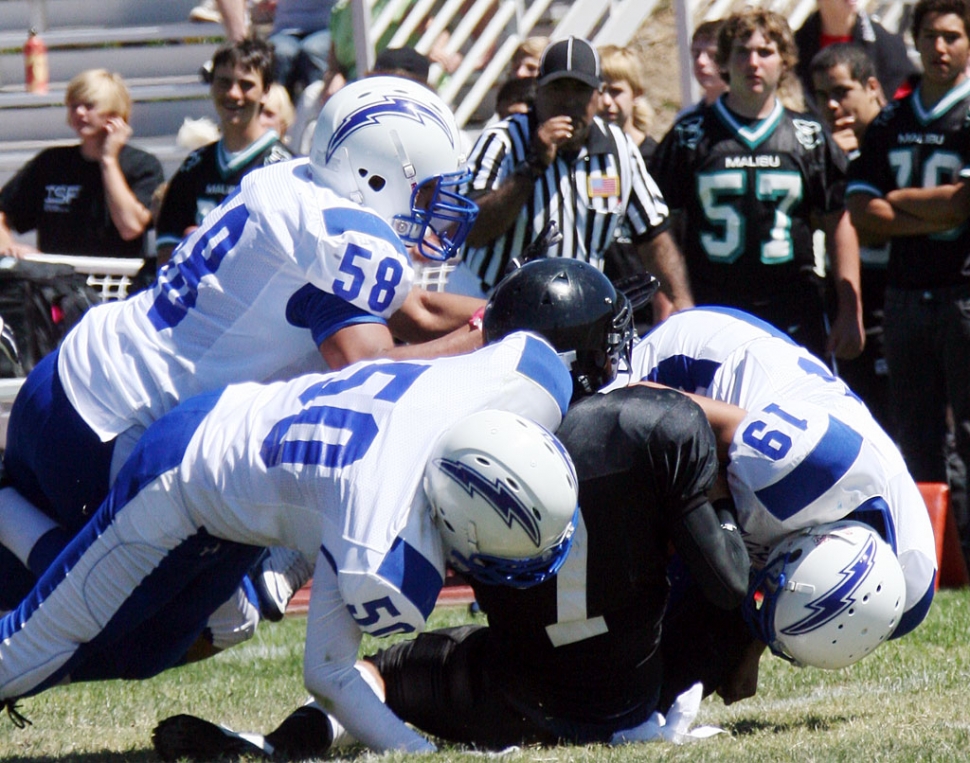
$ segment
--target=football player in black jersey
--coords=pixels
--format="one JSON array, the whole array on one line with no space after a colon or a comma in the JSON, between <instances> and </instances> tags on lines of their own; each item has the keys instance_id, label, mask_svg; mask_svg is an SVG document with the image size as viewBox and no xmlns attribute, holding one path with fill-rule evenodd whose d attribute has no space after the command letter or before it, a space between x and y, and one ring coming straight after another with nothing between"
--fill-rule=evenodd
<instances>
[{"instance_id":1,"label":"football player in black jersey","mask_svg":"<svg viewBox=\"0 0 970 763\"><path fill-rule=\"evenodd\" d=\"M729 80L730 90L710 105L701 104L681 116L661 142L648 167L674 214L681 216L684 252L696 304L719 304L743 309L781 328L820 357L854 357L862 350L863 336L859 281L858 243L842 207L847 159L815 117L786 109L779 97L779 87L791 78L798 54L786 18L763 8L753 8L725 18L718 32L717 62ZM826 336L826 321L813 241L814 230L824 229L838 303L830 334Z\"/></svg>"},{"instance_id":2,"label":"football player in black jersey","mask_svg":"<svg viewBox=\"0 0 970 763\"><path fill-rule=\"evenodd\" d=\"M448 741L495 749L512 745L608 742L615 733L641 725L658 707L662 683L661 625L670 591L667 576L671 545L715 608L737 609L747 592L749 559L735 526L726 484L719 480L719 463L743 410L652 386L638 385L584 398L573 404L557 434L574 459L580 484L580 518L569 556L556 577L526 590L473 584L477 601L488 617L489 626L470 625L427 633L371 656L357 669L383 686L388 707L417 728ZM162 721L152 737L163 759L263 752L298 757L322 755L341 731L319 707L311 704L299 709L269 736L239 735L196 717L181 715ZM569 280L540 262L528 264L501 285L491 300L501 306L503 287L514 288L522 308L518 318L507 311L485 310L484 335L511 330L524 321L543 324L541 331L560 351L594 331L601 335L600 320L582 326L582 293L601 303L604 293L582 279ZM572 318L554 323L534 314L536 305L559 306ZM610 357L617 334L629 335L626 325L615 319L599 358ZM599 316L598 305L586 314Z\"/></svg>"}]
</instances>

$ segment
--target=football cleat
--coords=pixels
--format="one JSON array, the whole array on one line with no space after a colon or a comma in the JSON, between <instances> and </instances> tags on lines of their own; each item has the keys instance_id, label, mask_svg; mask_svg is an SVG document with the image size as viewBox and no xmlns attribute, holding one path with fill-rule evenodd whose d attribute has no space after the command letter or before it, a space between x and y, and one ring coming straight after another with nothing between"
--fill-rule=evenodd
<instances>
[{"instance_id":1,"label":"football cleat","mask_svg":"<svg viewBox=\"0 0 970 763\"><path fill-rule=\"evenodd\" d=\"M161 720L152 733L152 741L157 754L165 761L176 761L182 759L205 761L221 757L237 757L243 755L262 758L272 758L275 749L261 735L239 733L230 729L188 714L180 714Z\"/></svg>"},{"instance_id":2,"label":"football cleat","mask_svg":"<svg viewBox=\"0 0 970 763\"><path fill-rule=\"evenodd\" d=\"M287 607L294 594L311 579L314 566L298 551L281 547L274 547L266 550L249 574L257 595L259 608L261 617L271 622L277 622L284 617Z\"/></svg>"},{"instance_id":3,"label":"football cleat","mask_svg":"<svg viewBox=\"0 0 970 763\"><path fill-rule=\"evenodd\" d=\"M292 712L273 732L264 736L258 734L238 732L194 716L183 714L170 717L160 722L153 731L152 739L156 751L165 762L186 759L203 761L215 758L245 756L267 758L303 759L324 757L332 747L333 732L326 713L310 705L306 705Z\"/></svg>"},{"instance_id":4,"label":"football cleat","mask_svg":"<svg viewBox=\"0 0 970 763\"><path fill-rule=\"evenodd\" d=\"M292 759L323 758L334 744L332 727L327 713L309 703L295 710L272 732L266 736L266 741L270 743L276 755ZM341 746L339 739L336 746Z\"/></svg>"}]
</instances>

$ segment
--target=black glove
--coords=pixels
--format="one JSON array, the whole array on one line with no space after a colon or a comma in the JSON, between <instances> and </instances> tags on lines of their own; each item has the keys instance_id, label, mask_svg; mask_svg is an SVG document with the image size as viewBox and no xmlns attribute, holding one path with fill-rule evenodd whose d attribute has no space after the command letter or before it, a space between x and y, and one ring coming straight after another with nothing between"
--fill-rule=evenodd
<instances>
[{"instance_id":1,"label":"black glove","mask_svg":"<svg viewBox=\"0 0 970 763\"><path fill-rule=\"evenodd\" d=\"M631 303L631 308L635 313L647 305L652 299L660 286L660 281L653 275L646 271L623 277L614 282L614 287L625 295Z\"/></svg>"},{"instance_id":2,"label":"black glove","mask_svg":"<svg viewBox=\"0 0 970 763\"><path fill-rule=\"evenodd\" d=\"M554 220L549 220L530 244L524 248L519 256L511 259L505 268L504 275L507 275L530 261L547 256L549 248L561 241L563 237Z\"/></svg>"}]
</instances>

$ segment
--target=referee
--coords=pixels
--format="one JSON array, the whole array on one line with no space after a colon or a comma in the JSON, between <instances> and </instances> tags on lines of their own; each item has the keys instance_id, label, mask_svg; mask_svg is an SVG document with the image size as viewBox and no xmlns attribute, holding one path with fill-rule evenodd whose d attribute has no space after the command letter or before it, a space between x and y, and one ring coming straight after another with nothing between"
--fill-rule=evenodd
<instances>
[{"instance_id":1,"label":"referee","mask_svg":"<svg viewBox=\"0 0 970 763\"><path fill-rule=\"evenodd\" d=\"M472 175L467 193L480 206L480 213L467 239L463 262L449 279L449 291L479 296L487 295L502 276L509 260L520 255L548 221L555 221L563 236L548 254L581 259L602 270L605 251L613 241L618 226L625 218L644 266L660 278L663 288L677 310L691 304L683 259L668 231L668 210L658 188L647 173L636 145L618 127L607 124L598 117L601 82L598 53L587 40L571 37L548 46L541 59L535 103L527 114L515 114L484 131L473 149L469 164Z\"/></svg>"}]
</instances>

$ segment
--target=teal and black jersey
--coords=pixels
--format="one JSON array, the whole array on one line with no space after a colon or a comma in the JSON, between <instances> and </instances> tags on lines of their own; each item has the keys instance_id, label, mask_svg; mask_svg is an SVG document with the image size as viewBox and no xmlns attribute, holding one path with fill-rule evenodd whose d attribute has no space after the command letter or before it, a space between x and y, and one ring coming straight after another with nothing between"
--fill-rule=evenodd
<instances>
[{"instance_id":1,"label":"teal and black jersey","mask_svg":"<svg viewBox=\"0 0 970 763\"><path fill-rule=\"evenodd\" d=\"M294 155L273 131L268 131L245 149L235 154L228 153L221 140L199 148L187 157L170 181L156 224L156 239L159 246L176 246L186 234L186 230L201 225L203 218L239 187L243 177L255 169L291 159Z\"/></svg>"},{"instance_id":2,"label":"teal and black jersey","mask_svg":"<svg viewBox=\"0 0 970 763\"><path fill-rule=\"evenodd\" d=\"M920 100L921 92L918 87L908 98L890 103L868 127L860 156L852 162L846 195L865 193L880 198L898 188L927 188L955 182L970 175L970 80L953 89L931 109L924 108ZM906 289L930 289L957 285L970 281L967 261L970 250L970 226L966 222L951 230L927 236L894 237L891 242L887 279L889 286Z\"/></svg>"},{"instance_id":3,"label":"teal and black jersey","mask_svg":"<svg viewBox=\"0 0 970 763\"><path fill-rule=\"evenodd\" d=\"M697 303L748 304L758 300L779 298L815 264L811 215L835 211L842 207L847 159L814 117L787 110L778 101L770 115L760 120L746 120L728 110L723 97L711 105L690 110L675 123L654 154L649 168L670 208L685 216L683 247Z\"/></svg>"}]
</instances>

